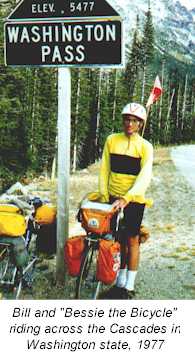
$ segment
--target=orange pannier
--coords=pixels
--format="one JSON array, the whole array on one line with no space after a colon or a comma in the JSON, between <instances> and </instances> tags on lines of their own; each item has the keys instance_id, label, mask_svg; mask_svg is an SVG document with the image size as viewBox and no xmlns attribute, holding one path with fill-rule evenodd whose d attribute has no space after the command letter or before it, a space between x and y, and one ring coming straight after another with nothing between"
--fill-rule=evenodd
<instances>
[{"instance_id":1,"label":"orange pannier","mask_svg":"<svg viewBox=\"0 0 195 358\"><path fill-rule=\"evenodd\" d=\"M81 205L81 209L80 211L82 227L88 232L93 233L100 235L109 233L112 231L111 228L111 220L113 216L115 211L112 206L113 205L100 203L98 202L86 201Z\"/></svg>"},{"instance_id":2,"label":"orange pannier","mask_svg":"<svg viewBox=\"0 0 195 358\"><path fill-rule=\"evenodd\" d=\"M86 236L84 235L79 235L81 236L76 236L68 239L65 244L64 251L64 256L65 262L67 266L69 275L74 276L78 276L80 271L80 268L82 260L82 255L85 247L84 240Z\"/></svg>"},{"instance_id":3,"label":"orange pannier","mask_svg":"<svg viewBox=\"0 0 195 358\"><path fill-rule=\"evenodd\" d=\"M120 267L120 244L111 240L105 240L101 239L99 243L99 250L97 264L97 279L105 284L112 284L116 279L117 273Z\"/></svg>"}]
</instances>

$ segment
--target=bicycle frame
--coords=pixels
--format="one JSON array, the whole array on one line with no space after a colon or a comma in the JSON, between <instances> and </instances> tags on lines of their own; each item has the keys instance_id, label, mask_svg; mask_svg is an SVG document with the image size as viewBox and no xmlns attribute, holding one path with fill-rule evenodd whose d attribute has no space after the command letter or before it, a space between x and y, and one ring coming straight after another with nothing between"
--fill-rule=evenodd
<instances>
[{"instance_id":1,"label":"bicycle frame","mask_svg":"<svg viewBox=\"0 0 195 358\"><path fill-rule=\"evenodd\" d=\"M8 269L10 262L11 252L10 254L11 245L7 244L1 243L1 246L5 248L3 249L4 253L1 253L0 256L7 253L8 257L8 259L5 266L3 274L1 276L0 284L2 285L6 284L7 285L14 285L15 280L17 271L17 267L15 266L13 271L12 274L12 279L10 280L4 280L5 277L8 270Z\"/></svg>"},{"instance_id":2,"label":"bicycle frame","mask_svg":"<svg viewBox=\"0 0 195 358\"><path fill-rule=\"evenodd\" d=\"M16 265L14 258L13 247L12 243L1 242L1 237L0 240L0 246L2 249L0 253L0 260L1 258L0 264L3 265L2 270L0 277L0 286L6 286L16 288L16 294L15 299L19 298L20 292L21 292L22 284L25 274L34 266L37 260L36 256L31 257L29 254L29 246L32 239L33 234L32 230L28 227L26 232L25 239L23 236L24 244L24 250L26 247L26 253L28 256L28 263L21 267ZM4 240L12 240L13 238L6 237ZM21 236L20 240L23 238Z\"/></svg>"},{"instance_id":3,"label":"bicycle frame","mask_svg":"<svg viewBox=\"0 0 195 358\"><path fill-rule=\"evenodd\" d=\"M124 216L123 210L120 210L116 218L116 225L110 238L107 236L111 234L106 234L100 235L92 233L87 233L87 235L85 239L85 242L86 246L83 255L83 259L81 265L80 273L76 283L76 299L81 298L82 286L85 282L90 270L93 257L94 251L97 251L99 247L98 248L99 240L101 239L105 239L109 240L116 236L116 234L120 232L120 223ZM102 283L101 281L96 281L96 284L92 276L91 284L96 287L93 287L94 290L92 299L97 299Z\"/></svg>"}]
</instances>

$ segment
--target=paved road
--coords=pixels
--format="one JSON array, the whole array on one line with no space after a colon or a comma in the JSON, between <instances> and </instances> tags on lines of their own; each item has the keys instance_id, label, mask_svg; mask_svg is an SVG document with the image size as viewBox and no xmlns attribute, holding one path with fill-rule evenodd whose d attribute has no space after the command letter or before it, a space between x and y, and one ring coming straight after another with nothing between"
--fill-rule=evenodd
<instances>
[{"instance_id":1,"label":"paved road","mask_svg":"<svg viewBox=\"0 0 195 358\"><path fill-rule=\"evenodd\" d=\"M182 174L188 181L193 188L195 188L195 145L183 145L172 149L171 154L172 159L176 167L180 170Z\"/></svg>"}]
</instances>

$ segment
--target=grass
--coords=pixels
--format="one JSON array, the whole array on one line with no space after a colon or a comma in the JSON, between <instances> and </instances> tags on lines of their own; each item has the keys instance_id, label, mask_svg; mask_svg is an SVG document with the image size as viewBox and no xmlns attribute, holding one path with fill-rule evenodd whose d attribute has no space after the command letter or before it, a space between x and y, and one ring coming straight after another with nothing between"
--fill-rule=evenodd
<instances>
[{"instance_id":1,"label":"grass","mask_svg":"<svg viewBox=\"0 0 195 358\"><path fill-rule=\"evenodd\" d=\"M167 258L171 258L178 259L182 261L188 261L192 259L189 257L195 257L195 248L193 247L191 248L184 244L185 245L181 245L175 248L174 251L162 254L162 257ZM168 245L162 245L160 246L167 247L168 247Z\"/></svg>"},{"instance_id":2,"label":"grass","mask_svg":"<svg viewBox=\"0 0 195 358\"><path fill-rule=\"evenodd\" d=\"M157 147L159 148L155 148L154 153L154 165L160 165L164 163L165 162L171 161L170 152L170 148L166 147Z\"/></svg>"},{"instance_id":3,"label":"grass","mask_svg":"<svg viewBox=\"0 0 195 358\"><path fill-rule=\"evenodd\" d=\"M167 258L173 258L177 259L181 257L180 256L178 253L165 253L161 255L162 257Z\"/></svg>"},{"instance_id":4,"label":"grass","mask_svg":"<svg viewBox=\"0 0 195 358\"><path fill-rule=\"evenodd\" d=\"M155 225L155 229L156 231L165 232L165 233L168 232L175 232L175 230L176 228L174 224L168 223L170 224L161 225L157 224Z\"/></svg>"}]
</instances>

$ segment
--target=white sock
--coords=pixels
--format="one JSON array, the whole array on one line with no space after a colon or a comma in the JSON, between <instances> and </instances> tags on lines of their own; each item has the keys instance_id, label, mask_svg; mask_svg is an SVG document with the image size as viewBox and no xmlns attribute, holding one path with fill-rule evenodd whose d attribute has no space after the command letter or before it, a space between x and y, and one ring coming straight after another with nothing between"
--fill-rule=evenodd
<instances>
[{"instance_id":1,"label":"white sock","mask_svg":"<svg viewBox=\"0 0 195 358\"><path fill-rule=\"evenodd\" d=\"M135 280L137 273L137 271L132 271L128 270L127 273L127 277L126 281L125 286L124 286L127 290L132 291L134 290L134 286Z\"/></svg>"},{"instance_id":2,"label":"white sock","mask_svg":"<svg viewBox=\"0 0 195 358\"><path fill-rule=\"evenodd\" d=\"M123 269L120 269L118 273L116 284L117 287L124 287L126 283L127 277L127 268Z\"/></svg>"}]
</instances>

